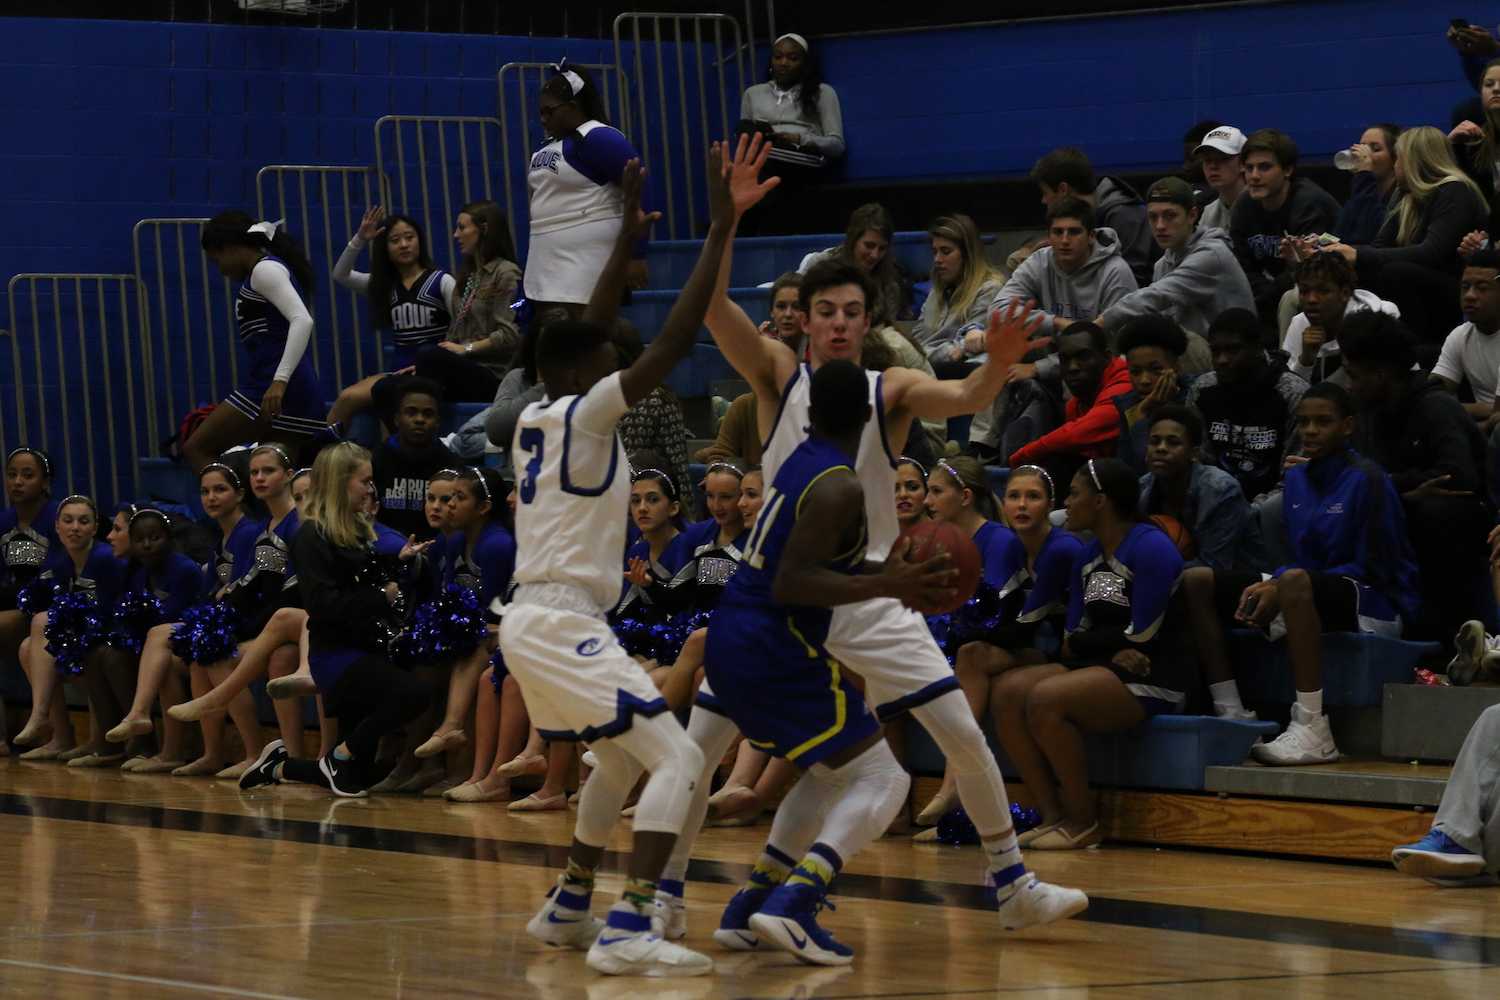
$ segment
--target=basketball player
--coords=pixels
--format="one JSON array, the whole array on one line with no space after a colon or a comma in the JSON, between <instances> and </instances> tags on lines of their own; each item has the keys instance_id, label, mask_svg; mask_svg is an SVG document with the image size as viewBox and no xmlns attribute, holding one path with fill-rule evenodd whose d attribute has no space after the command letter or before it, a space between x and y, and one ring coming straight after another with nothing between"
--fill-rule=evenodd
<instances>
[{"instance_id":1,"label":"basketball player","mask_svg":"<svg viewBox=\"0 0 1500 1000\"><path fill-rule=\"evenodd\" d=\"M746 545L739 570L730 579L709 628L705 671L721 703L752 745L780 756L806 771L779 808L763 856L731 907L749 911L748 924L762 938L809 964L848 965L854 953L815 922L831 882L846 861L887 829L906 798L910 780L885 742L880 724L835 658L824 648L834 607L875 598L895 599L909 606L932 607L952 599L955 573L944 556L919 564L906 561L907 539L899 543L883 566L865 564L866 528L864 493L852 466L871 411L866 373L850 361L832 361L812 376L808 407L810 434L782 463ZM789 828L804 824L816 836L799 863L775 846L806 838L789 835Z\"/></svg>"},{"instance_id":2,"label":"basketball player","mask_svg":"<svg viewBox=\"0 0 1500 1000\"><path fill-rule=\"evenodd\" d=\"M714 145L709 169L712 222L700 259L660 332L634 364L622 371L611 335L613 313L621 293L633 243L658 216L640 212L641 171L633 160L625 172L626 221L582 321L557 321L542 330L535 361L548 395L522 411L511 456L518 476L516 592L500 628L504 660L520 685L534 726L547 738L590 741L599 765L583 788L568 865L527 931L546 943L588 950L588 967L611 975L688 976L711 972L711 959L665 940L653 930L657 881L683 825L703 760L644 671L621 648L604 619L618 595L630 476L615 426L629 407L655 390L690 351L716 283L718 263L733 227L722 148ZM632 853L623 896L601 925L590 913L593 874L626 798L644 770L649 776L636 807ZM764 156L738 164L754 187Z\"/></svg>"},{"instance_id":3,"label":"basketball player","mask_svg":"<svg viewBox=\"0 0 1500 1000\"><path fill-rule=\"evenodd\" d=\"M986 883L996 894L1003 929L1019 929L1072 916L1088 906L1083 893L1046 884L1026 872L1019 853L1002 776L953 673L920 615L891 598L876 598L835 608L826 644L829 653L865 678L868 694L883 722L909 710L934 738L955 776L960 798L979 833L987 859ZM766 479L773 481L783 462L807 436L811 375L824 364L838 359L859 362L870 319L865 307L871 295L868 278L858 269L830 262L816 265L805 274L801 292L810 361L803 365L787 346L763 336L726 291L733 246L726 244L716 292L706 320L717 345L756 394L759 426L766 445L763 461ZM902 367L866 373L874 419L864 427L855 468L865 495L870 559L885 560L899 534L894 503L895 467L914 418L940 421L988 406L1003 385L1010 365L1020 360L1041 318L1030 306L1011 305L1004 314L993 312L985 336L987 358L966 379L945 381ZM669 938L686 934L681 892L692 840L706 812L707 775L699 784L686 830L664 874L661 895ZM733 740L735 729L711 689L704 684L688 729L709 762L717 762ZM716 938L728 947L743 949L757 946L745 908L728 908ZM736 154L732 186L737 217L763 197L764 187L742 181L749 153L742 145ZM810 843L811 825L801 830L802 842L779 845L787 857L800 857Z\"/></svg>"}]
</instances>

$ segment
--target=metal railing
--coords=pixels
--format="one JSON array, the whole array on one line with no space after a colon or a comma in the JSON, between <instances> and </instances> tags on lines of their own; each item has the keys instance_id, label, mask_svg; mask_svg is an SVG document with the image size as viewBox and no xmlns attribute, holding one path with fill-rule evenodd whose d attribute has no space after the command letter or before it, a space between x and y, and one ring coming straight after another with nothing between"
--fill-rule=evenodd
<instances>
[{"instance_id":1,"label":"metal railing","mask_svg":"<svg viewBox=\"0 0 1500 1000\"><path fill-rule=\"evenodd\" d=\"M256 190L259 219L282 219L302 246L318 277L308 303L316 326L310 350L321 379L336 390L381 369L382 344L377 330L371 367L365 364L365 331L370 328L363 296L333 284L332 267L359 226L364 210L390 197L384 179L369 166L269 165L257 171ZM320 350L331 350L332 367L326 371L320 359ZM434 254L434 236L429 228L427 251Z\"/></svg>"},{"instance_id":2,"label":"metal railing","mask_svg":"<svg viewBox=\"0 0 1500 1000\"><path fill-rule=\"evenodd\" d=\"M233 333L236 328L233 287L209 261L200 246L204 218L151 218L138 221L132 230L132 248L135 276L142 286L141 319L142 369L149 391L145 394L147 437L154 444L160 442L186 410L203 403L218 403L238 383L238 361ZM157 408L164 399L168 422L164 427Z\"/></svg>"},{"instance_id":3,"label":"metal railing","mask_svg":"<svg viewBox=\"0 0 1500 1000\"><path fill-rule=\"evenodd\" d=\"M739 120L739 104L747 77L740 25L733 17L721 14L686 14L655 12L626 12L615 19L613 37L616 66L628 67L636 104L632 114L632 139L650 168L651 193L667 214L657 234L679 239L699 236L706 225L706 148L710 140L732 136ZM647 95L655 95L655 108L651 107Z\"/></svg>"},{"instance_id":4,"label":"metal railing","mask_svg":"<svg viewBox=\"0 0 1500 1000\"><path fill-rule=\"evenodd\" d=\"M390 186L387 209L416 216L432 238L434 260L456 274L460 258L453 239L438 239L436 234L451 233L457 213L464 204L480 199L494 200L494 174L498 167L503 126L498 118L465 116L420 116L392 115L378 119L374 127L377 172ZM438 212L434 213L433 201L436 196Z\"/></svg>"},{"instance_id":5,"label":"metal railing","mask_svg":"<svg viewBox=\"0 0 1500 1000\"><path fill-rule=\"evenodd\" d=\"M545 62L512 62L502 66L497 75L498 114L502 124L500 170L504 178L505 210L511 222L514 242L524 260L526 250L529 209L528 173L530 156L543 144L545 134L537 120L537 103L541 87L551 74L553 64ZM617 65L570 63L573 67L585 70L598 87L611 123L628 136L631 132L629 87L624 73Z\"/></svg>"},{"instance_id":6,"label":"metal railing","mask_svg":"<svg viewBox=\"0 0 1500 1000\"><path fill-rule=\"evenodd\" d=\"M26 273L13 276L7 285L14 433L0 405L0 447L5 453L22 444L47 450L54 463L54 495L81 492L105 504L140 493L136 456L140 454L141 423L137 392L150 399L150 382L141 376L143 289L135 275ZM101 466L107 466L108 478L101 476Z\"/></svg>"}]
</instances>

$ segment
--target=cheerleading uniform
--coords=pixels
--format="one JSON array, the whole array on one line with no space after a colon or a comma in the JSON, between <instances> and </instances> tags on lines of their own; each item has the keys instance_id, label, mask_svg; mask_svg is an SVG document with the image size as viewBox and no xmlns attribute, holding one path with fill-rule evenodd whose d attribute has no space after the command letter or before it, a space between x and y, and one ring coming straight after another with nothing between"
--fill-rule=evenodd
<instances>
[{"instance_id":1,"label":"cheerleading uniform","mask_svg":"<svg viewBox=\"0 0 1500 1000\"><path fill-rule=\"evenodd\" d=\"M656 598L661 595L665 581L671 580L690 558L691 552L683 543L698 526L694 525L678 533L663 550L660 558L652 558L650 541L641 535L626 548L623 564L624 571L628 574L632 559L646 560L653 583L642 587L626 579L617 602L607 616L608 624L625 651L632 656L663 663L673 662L681 644L671 620L673 608Z\"/></svg>"},{"instance_id":2,"label":"cheerleading uniform","mask_svg":"<svg viewBox=\"0 0 1500 1000\"><path fill-rule=\"evenodd\" d=\"M39 575L51 548L57 541L55 526L58 505L56 501L50 500L41 506L29 525L20 526L17 512L13 509L0 510L0 610L16 609L19 591Z\"/></svg>"},{"instance_id":3,"label":"cheerleading uniform","mask_svg":"<svg viewBox=\"0 0 1500 1000\"><path fill-rule=\"evenodd\" d=\"M417 607L401 645L400 662L412 664L448 663L467 656L488 639L487 627L500 619L492 607L509 589L515 562L515 544L511 535L498 523L490 522L485 525L470 552L465 532L458 532L448 535L440 590L436 596Z\"/></svg>"},{"instance_id":4,"label":"cheerleading uniform","mask_svg":"<svg viewBox=\"0 0 1500 1000\"><path fill-rule=\"evenodd\" d=\"M1029 566L1025 546L1018 535L1005 526L988 521L975 535L983 559L983 573L976 595L953 613L949 636L951 652L967 642L981 641L1009 651L1036 646L1036 626L1049 617L1061 615L1066 609L1073 563L1084 546L1076 536L1057 528L1048 532L1037 555L1034 569Z\"/></svg>"},{"instance_id":5,"label":"cheerleading uniform","mask_svg":"<svg viewBox=\"0 0 1500 1000\"><path fill-rule=\"evenodd\" d=\"M114 623L114 610L125 585L126 563L114 556L110 545L100 542L92 547L81 571L76 570L72 557L60 545L52 550L32 587L51 588L52 594L45 631L47 652L55 657L58 672L76 675L82 671L86 654L96 646L107 642Z\"/></svg>"},{"instance_id":6,"label":"cheerleading uniform","mask_svg":"<svg viewBox=\"0 0 1500 1000\"><path fill-rule=\"evenodd\" d=\"M441 342L445 338L452 321L456 282L452 275L439 268L428 268L408 286L398 278L392 285L389 306L389 328L393 342L392 369L401 369L414 365L416 353L420 348ZM369 290L370 274L352 269L366 242L356 235L350 241L334 266L332 276L335 282L362 295Z\"/></svg>"},{"instance_id":7,"label":"cheerleading uniform","mask_svg":"<svg viewBox=\"0 0 1500 1000\"><path fill-rule=\"evenodd\" d=\"M502 596L508 587L515 568L516 554L515 540L499 523L491 522L486 524L470 553L464 533L453 533L448 538L448 556L444 579L445 585L466 587L474 592L481 608L487 611L495 598Z\"/></svg>"},{"instance_id":8,"label":"cheerleading uniform","mask_svg":"<svg viewBox=\"0 0 1500 1000\"><path fill-rule=\"evenodd\" d=\"M202 600L205 578L201 567L183 553L172 551L154 571L137 561L130 564L124 594L115 606L114 613L115 622L110 644L139 654L148 631L159 623L179 621L186 609Z\"/></svg>"},{"instance_id":9,"label":"cheerleading uniform","mask_svg":"<svg viewBox=\"0 0 1500 1000\"><path fill-rule=\"evenodd\" d=\"M1073 669L1100 665L1112 670L1139 701L1148 716L1179 711L1196 676L1188 629L1166 630L1162 628L1178 590L1184 562L1172 541L1154 525L1139 523L1131 527L1111 558L1096 539L1077 556L1066 622L1069 656L1063 663ZM1150 670L1144 677L1111 665L1111 659L1120 649L1137 649L1150 659Z\"/></svg>"},{"instance_id":10,"label":"cheerleading uniform","mask_svg":"<svg viewBox=\"0 0 1500 1000\"><path fill-rule=\"evenodd\" d=\"M624 196L619 185L627 161L640 156L627 138L613 127L592 119L565 137L548 142L531 157L528 176L530 225L529 248L523 282L527 298L533 301L586 304L608 260L623 223ZM645 255L643 241L636 257Z\"/></svg>"},{"instance_id":11,"label":"cheerleading uniform","mask_svg":"<svg viewBox=\"0 0 1500 1000\"><path fill-rule=\"evenodd\" d=\"M326 430L325 408L308 348L314 322L286 264L272 255L262 258L239 288L234 304L239 338L246 354L248 379L224 400L254 422L261 419L261 401L274 380L286 382L281 412L269 422L273 429L307 436Z\"/></svg>"},{"instance_id":12,"label":"cheerleading uniform","mask_svg":"<svg viewBox=\"0 0 1500 1000\"><path fill-rule=\"evenodd\" d=\"M241 642L251 640L264 629L273 614L282 607L296 607L300 604L295 568L290 557L290 544L300 526L300 516L294 507L274 527L266 526L256 536L252 553L252 565L249 571L231 581L222 598L236 610L238 618L236 633Z\"/></svg>"},{"instance_id":13,"label":"cheerleading uniform","mask_svg":"<svg viewBox=\"0 0 1500 1000\"><path fill-rule=\"evenodd\" d=\"M250 574L255 567L257 542L266 526L246 516L241 518L227 536L221 536L213 562L204 570L208 601L186 608L174 628L170 641L172 653L186 662L215 663L234 655L243 632L240 617L227 599L236 582Z\"/></svg>"}]
</instances>

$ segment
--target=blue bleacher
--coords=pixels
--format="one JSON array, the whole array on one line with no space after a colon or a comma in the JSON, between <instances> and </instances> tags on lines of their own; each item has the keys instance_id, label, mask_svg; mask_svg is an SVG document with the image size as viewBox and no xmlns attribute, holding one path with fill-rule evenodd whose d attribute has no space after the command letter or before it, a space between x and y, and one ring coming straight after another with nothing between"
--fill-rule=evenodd
<instances>
[{"instance_id":1,"label":"blue bleacher","mask_svg":"<svg viewBox=\"0 0 1500 1000\"><path fill-rule=\"evenodd\" d=\"M839 245L845 240L842 233L738 238L735 242L730 281L732 286L754 286L771 282L782 273L796 269L807 254ZM699 255L702 244L700 240L661 240L650 243L647 256L653 288L678 288L685 284ZM891 251L913 276L927 275L931 265L930 236L924 231L904 231L894 234Z\"/></svg>"},{"instance_id":2,"label":"blue bleacher","mask_svg":"<svg viewBox=\"0 0 1500 1000\"><path fill-rule=\"evenodd\" d=\"M635 325L639 330L644 341L649 342L661 328L680 294L678 286L634 292L630 304L621 308L621 316ZM732 285L728 290L729 297L743 308L753 321L758 323L770 317L770 289ZM700 343L713 343L709 331L704 327L699 334Z\"/></svg>"},{"instance_id":3,"label":"blue bleacher","mask_svg":"<svg viewBox=\"0 0 1500 1000\"><path fill-rule=\"evenodd\" d=\"M1383 702L1384 686L1389 683L1410 684L1414 671L1423 660L1441 655L1441 647L1435 643L1405 641L1368 634L1334 633L1323 636L1324 704L1336 707L1379 707ZM1258 631L1240 630L1232 633L1230 649L1240 690L1245 701L1252 704L1288 704L1295 700L1296 693L1285 642L1268 643Z\"/></svg>"}]
</instances>

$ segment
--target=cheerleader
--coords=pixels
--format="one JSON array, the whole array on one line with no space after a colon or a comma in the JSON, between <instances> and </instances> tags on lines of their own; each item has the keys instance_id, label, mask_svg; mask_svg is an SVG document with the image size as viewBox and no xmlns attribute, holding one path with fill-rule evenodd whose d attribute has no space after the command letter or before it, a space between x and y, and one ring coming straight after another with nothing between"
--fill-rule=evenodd
<instances>
[{"instance_id":1,"label":"cheerleader","mask_svg":"<svg viewBox=\"0 0 1500 1000\"><path fill-rule=\"evenodd\" d=\"M1083 546L1076 536L1052 526L1048 516L1053 506L1054 491L1050 475L1038 466L1021 466L1011 471L1002 502L1003 544L982 552L995 554L984 561L983 580L992 593L980 602L984 609L977 634L966 634L961 624L956 637L955 672L977 720L992 704L992 689L1001 674L1015 666L1045 663L1048 657L1037 648L1036 630L1042 621L1060 617L1066 606L1073 563ZM956 802L956 782L946 770L940 791L916 819L921 826L937 824Z\"/></svg>"},{"instance_id":2,"label":"cheerleader","mask_svg":"<svg viewBox=\"0 0 1500 1000\"><path fill-rule=\"evenodd\" d=\"M525 292L541 316L550 307L561 307L576 318L589 299L619 236L623 222L624 197L620 184L627 163L640 156L627 138L609 124L599 91L584 71L562 63L540 89L538 114L549 141L531 157L528 176L530 228L528 257L524 279ZM626 278L631 288L645 288L647 276L644 239L636 248Z\"/></svg>"},{"instance_id":3,"label":"cheerleader","mask_svg":"<svg viewBox=\"0 0 1500 1000\"><path fill-rule=\"evenodd\" d=\"M265 673L275 677L291 675L299 667L299 643L306 616L301 610L295 570L290 561L290 545L301 523L292 492L295 469L282 446L270 444L257 447L250 453L249 472L252 493L266 506L271 518L256 539L251 570L230 584L223 597L236 611L238 646L222 662L190 665L190 676L202 672L194 681L195 698L167 709L168 716L180 722L198 721L208 715L231 709L237 699L254 704L243 692ZM293 756L302 756L302 706L297 700L276 700L274 706L282 739Z\"/></svg>"},{"instance_id":4,"label":"cheerleader","mask_svg":"<svg viewBox=\"0 0 1500 1000\"><path fill-rule=\"evenodd\" d=\"M334 266L332 277L337 283L367 297L376 330L389 332L393 342L392 369L397 375L414 369L418 349L442 342L452 322L456 284L452 275L433 265L425 233L416 219L405 215L387 215L381 205L367 210L357 231ZM375 385L388 377L385 373L370 376L343 389L327 417L329 424L344 424L349 418L370 406ZM370 248L371 271L365 274L352 268L367 244ZM381 412L381 419L390 424L390 412Z\"/></svg>"},{"instance_id":5,"label":"cheerleader","mask_svg":"<svg viewBox=\"0 0 1500 1000\"><path fill-rule=\"evenodd\" d=\"M896 468L895 499L898 522L903 533L929 517L926 503L928 492L928 471L918 460L903 456L898 460Z\"/></svg>"},{"instance_id":6,"label":"cheerleader","mask_svg":"<svg viewBox=\"0 0 1500 1000\"><path fill-rule=\"evenodd\" d=\"M214 461L200 471L200 501L206 514L218 525L220 536L213 562L206 568L205 589L211 603L189 607L180 619L150 628L143 645L133 704L120 723L106 733L106 740L116 744L152 732L151 706L159 697L163 712L162 738L158 755L131 769L136 773L170 772L179 776L193 776L216 772L224 767L223 718L209 718L203 725L204 755L191 763L182 763L183 726L168 715L170 707L182 701L181 677L188 672L188 662L198 658L193 651L215 650L209 661L223 658L225 648L235 644L217 604L232 582L249 573L254 566L256 542L263 526L243 514L244 488L238 475L228 466Z\"/></svg>"},{"instance_id":7,"label":"cheerleader","mask_svg":"<svg viewBox=\"0 0 1500 1000\"><path fill-rule=\"evenodd\" d=\"M322 451L314 464L313 493L307 506L306 524L293 541L292 558L296 565L307 613L313 674L329 715L338 720L343 740L317 762L290 758L282 740L271 741L239 781L241 790L288 780L320 785L343 797L363 797L370 782L381 737L420 716L429 698L421 682L390 664L387 638L399 620L401 597L398 584L387 579L372 550L376 535L369 514L362 513L374 488L369 452L347 441Z\"/></svg>"},{"instance_id":8,"label":"cheerleader","mask_svg":"<svg viewBox=\"0 0 1500 1000\"><path fill-rule=\"evenodd\" d=\"M36 748L20 756L24 760L53 760L74 747L76 738L63 698L58 675L77 676L83 672L85 663L105 641L112 623L112 611L124 584L124 568L107 543L97 541L98 511L92 499L75 494L60 501L54 530L59 541L20 601L33 609L29 636L21 645L18 657L31 685L33 698L31 717L14 742Z\"/></svg>"},{"instance_id":9,"label":"cheerleader","mask_svg":"<svg viewBox=\"0 0 1500 1000\"><path fill-rule=\"evenodd\" d=\"M240 283L235 304L239 338L246 355L247 380L226 398L182 445L183 455L191 469L203 468L224 449L257 436L298 444L327 429L318 381L308 349L315 325L305 298L313 288L312 268L294 240L274 223L256 222L243 212L231 211L217 214L204 225L200 242L204 251L225 277Z\"/></svg>"},{"instance_id":10,"label":"cheerleader","mask_svg":"<svg viewBox=\"0 0 1500 1000\"><path fill-rule=\"evenodd\" d=\"M1093 532L1094 538L1074 561L1061 662L1014 668L1001 675L994 691L998 737L1041 812L1042 824L1020 837L1032 850L1088 848L1102 839L1086 770L1083 733L1122 733L1154 714L1180 711L1189 687L1197 683L1188 629L1163 629L1176 595L1184 563L1173 542L1154 525L1137 521L1138 479L1126 464L1113 458L1087 461L1074 478L1066 502L1068 530Z\"/></svg>"},{"instance_id":11,"label":"cheerleader","mask_svg":"<svg viewBox=\"0 0 1500 1000\"><path fill-rule=\"evenodd\" d=\"M431 737L415 750L417 758L432 758L469 742L463 726L471 706L477 680L485 668L496 643L497 628L485 622L493 602L506 592L515 564L515 541L500 521L505 511L502 501L503 483L495 470L468 467L454 480L449 509L449 529L445 583L448 589L436 604L446 620L437 622L434 634L452 651L440 652L429 644L425 652L453 659L445 716ZM457 608L449 605L455 589L468 595ZM415 623L419 651L423 623ZM454 632L468 632L466 637L457 637ZM462 627L454 627L462 619L468 619Z\"/></svg>"},{"instance_id":12,"label":"cheerleader","mask_svg":"<svg viewBox=\"0 0 1500 1000\"><path fill-rule=\"evenodd\" d=\"M56 538L57 505L49 498L53 466L46 454L36 449L21 447L10 452L5 463L6 494L11 507L0 511L0 654L12 656L29 633L29 617L18 608L17 599L22 589L38 575Z\"/></svg>"},{"instance_id":13,"label":"cheerleader","mask_svg":"<svg viewBox=\"0 0 1500 1000\"><path fill-rule=\"evenodd\" d=\"M657 581L671 580L686 558L683 545L675 544L684 527L678 491L672 477L658 468L648 466L633 473L629 513L632 526L639 535L627 548L625 555L625 583L621 598L610 615L610 624L628 653L641 659L657 660L663 630L668 616L667 609L655 605L650 595L651 585Z\"/></svg>"}]
</instances>

